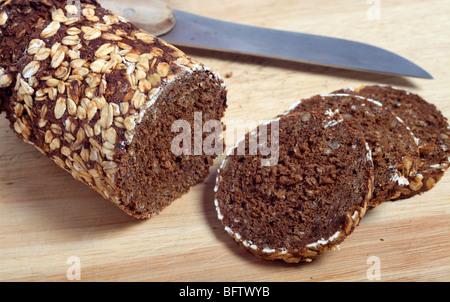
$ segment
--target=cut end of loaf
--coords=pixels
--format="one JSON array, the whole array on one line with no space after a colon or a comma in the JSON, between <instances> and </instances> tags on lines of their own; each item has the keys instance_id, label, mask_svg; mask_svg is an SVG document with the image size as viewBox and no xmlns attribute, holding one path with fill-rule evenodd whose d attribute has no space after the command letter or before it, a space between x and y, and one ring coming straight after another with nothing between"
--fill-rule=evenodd
<instances>
[{"instance_id":1,"label":"cut end of loaf","mask_svg":"<svg viewBox=\"0 0 450 302\"><path fill-rule=\"evenodd\" d=\"M145 218L159 212L174 200L187 192L191 187L205 178L217 154L208 155L204 153L199 155L193 153L188 155L174 153L171 148L174 139L179 133L170 131L172 126L176 121L185 121L189 123L190 129L194 130L194 121L195 115L202 114L202 123L211 120L220 121L226 107L226 91L212 72L204 70L199 70L191 74L179 79L159 96L158 100L155 104L145 115L142 121L137 127L131 144L125 151L120 159L120 168L116 175L116 182L119 204L124 210L134 216Z\"/></svg>"}]
</instances>

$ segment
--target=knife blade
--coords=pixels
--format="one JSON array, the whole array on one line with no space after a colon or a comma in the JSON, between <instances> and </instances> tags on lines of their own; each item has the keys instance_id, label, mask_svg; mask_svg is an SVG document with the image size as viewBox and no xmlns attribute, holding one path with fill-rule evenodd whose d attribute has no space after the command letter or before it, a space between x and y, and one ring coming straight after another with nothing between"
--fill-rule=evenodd
<instances>
[{"instance_id":1,"label":"knife blade","mask_svg":"<svg viewBox=\"0 0 450 302\"><path fill-rule=\"evenodd\" d=\"M385 49L371 45L355 41L319 35L273 29L228 22L173 9L175 24L169 32L160 34L159 37L170 43L180 47L184 46L226 52L238 53L318 65L345 69L430 79L434 78L430 74L418 65L403 57ZM114 11L114 1L108 0L107 7ZM125 17L133 23L133 13L129 13ZM145 27L140 19L139 24L145 31Z\"/></svg>"}]
</instances>

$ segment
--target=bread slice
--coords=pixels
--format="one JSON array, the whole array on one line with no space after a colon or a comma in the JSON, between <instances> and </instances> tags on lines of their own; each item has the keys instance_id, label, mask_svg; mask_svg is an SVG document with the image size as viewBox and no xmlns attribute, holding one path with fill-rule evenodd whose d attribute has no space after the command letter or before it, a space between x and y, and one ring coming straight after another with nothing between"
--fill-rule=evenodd
<instances>
[{"instance_id":1,"label":"bread slice","mask_svg":"<svg viewBox=\"0 0 450 302\"><path fill-rule=\"evenodd\" d=\"M333 94L329 95L317 95L302 101L292 108L290 112L320 110L331 116L339 112L347 124L355 130L360 131L371 149L374 166L375 184L373 196L369 203L369 209L373 209L382 202L397 198L401 194L401 190L408 187L408 177L415 174L419 166L419 147L416 139L409 128L398 118L378 102L364 97L347 94Z\"/></svg>"},{"instance_id":2,"label":"bread slice","mask_svg":"<svg viewBox=\"0 0 450 302\"><path fill-rule=\"evenodd\" d=\"M357 89L348 88L339 91L342 92L351 93L372 98L379 102L398 116L413 132L419 142L420 158L421 162L418 171L415 176L410 179L408 187L403 188L401 194L398 198L403 199L419 194L431 189L442 177L444 173L449 167L450 145L450 129L447 118L440 112L435 105L428 102L420 96L405 90L388 86L373 85L371 86L364 86Z\"/></svg>"},{"instance_id":3,"label":"bread slice","mask_svg":"<svg viewBox=\"0 0 450 302\"><path fill-rule=\"evenodd\" d=\"M228 233L242 246L258 257L272 260L279 259L293 263L311 261L328 250L337 248L354 229L364 215L373 190L373 167L370 150L361 134L348 126L339 114L329 116L321 112L310 111L294 113L279 117L269 123L263 124L240 140L223 161L218 172L215 190L215 204L218 216ZM264 128L267 127L267 146L278 146L277 160L273 161L274 156L260 151L266 149L259 143L257 152L252 154L254 143L265 141Z\"/></svg>"}]
</instances>

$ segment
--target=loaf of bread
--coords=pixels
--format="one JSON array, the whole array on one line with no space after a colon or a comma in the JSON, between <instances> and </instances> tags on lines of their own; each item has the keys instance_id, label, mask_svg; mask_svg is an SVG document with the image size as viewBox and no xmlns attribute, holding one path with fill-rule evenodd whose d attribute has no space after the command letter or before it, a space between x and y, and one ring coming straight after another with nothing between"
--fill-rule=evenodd
<instances>
[{"instance_id":1,"label":"loaf of bread","mask_svg":"<svg viewBox=\"0 0 450 302\"><path fill-rule=\"evenodd\" d=\"M174 154L170 146L178 133L172 131L173 122L180 120L186 121L194 129L194 116L201 116L202 121L213 120L220 121L227 106L227 89L218 75L173 46L136 27L123 18L103 8L95 1L83 0L80 7L58 0L27 1L23 0L0 0L0 88L1 110L5 112L16 135L24 141L34 146L77 179L88 185L127 213L137 218L147 218L161 210L207 176L216 154Z\"/></svg>"},{"instance_id":2,"label":"loaf of bread","mask_svg":"<svg viewBox=\"0 0 450 302\"><path fill-rule=\"evenodd\" d=\"M337 248L354 229L364 215L373 191L374 179L371 152L362 135L348 126L339 113L330 116L320 109L316 111L300 111L282 116L267 124L261 125L238 142L221 164L217 177L215 191L215 206L218 217L228 234L241 245L257 257L272 260L278 259L293 263L311 261L328 250ZM273 150L274 154L268 154L266 148Z\"/></svg>"}]
</instances>

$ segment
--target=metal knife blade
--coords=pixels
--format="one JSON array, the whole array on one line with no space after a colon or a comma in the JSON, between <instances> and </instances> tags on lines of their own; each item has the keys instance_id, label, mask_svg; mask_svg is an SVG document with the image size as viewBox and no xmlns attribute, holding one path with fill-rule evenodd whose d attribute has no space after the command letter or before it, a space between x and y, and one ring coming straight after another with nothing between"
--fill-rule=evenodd
<instances>
[{"instance_id":1,"label":"metal knife blade","mask_svg":"<svg viewBox=\"0 0 450 302\"><path fill-rule=\"evenodd\" d=\"M280 59L284 59L326 66L337 67L346 69L367 71L431 79L433 78L429 73L414 63L396 54L381 48L359 42L331 37L271 29L232 23L205 17L177 10L173 10L175 16L176 24L174 28L166 34L161 36L165 40L176 45L203 48L222 51L255 55Z\"/></svg>"},{"instance_id":2,"label":"metal knife blade","mask_svg":"<svg viewBox=\"0 0 450 302\"><path fill-rule=\"evenodd\" d=\"M429 73L414 63L394 53L378 47L354 41L324 36L272 29L227 22L176 10L171 10L166 4L159 0L146 0L134 2L135 8L127 8L127 3L121 0L101 0L102 5L118 13L123 13L128 20L140 27L160 37L170 43L181 47L183 46L259 56L346 69L431 79L433 78ZM160 29L161 25L170 26L170 31ZM159 21L161 16L167 16L168 22Z\"/></svg>"}]
</instances>

